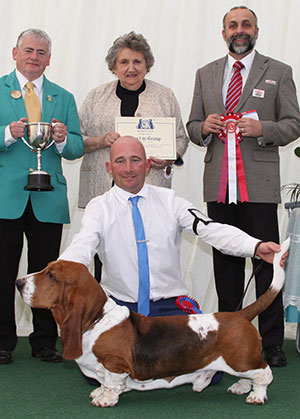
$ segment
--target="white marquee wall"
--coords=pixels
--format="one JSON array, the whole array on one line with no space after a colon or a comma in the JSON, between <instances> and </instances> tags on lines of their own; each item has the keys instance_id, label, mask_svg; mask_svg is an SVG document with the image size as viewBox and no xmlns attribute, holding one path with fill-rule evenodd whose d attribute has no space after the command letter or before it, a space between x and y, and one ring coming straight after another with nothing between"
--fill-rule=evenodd
<instances>
[{"instance_id":1,"label":"white marquee wall","mask_svg":"<svg viewBox=\"0 0 300 419\"><path fill-rule=\"evenodd\" d=\"M48 78L74 93L79 108L89 90L112 79L113 75L107 70L104 59L107 51L116 37L132 30L143 33L150 43L156 62L148 77L172 88L180 104L184 122L187 121L191 103L195 73L198 68L226 53L226 47L221 35L221 25L222 17L229 8L241 4L228 0L0 0L0 13L3 18L0 41L1 52L0 75L10 72L14 67L11 51L21 30L36 26L47 31L53 42L53 50L51 64L46 73ZM298 92L300 92L300 54L298 50L297 36L299 23L300 0L244 0L243 4L253 9L258 16L260 32L256 48L262 53L290 64L293 69ZM192 295L198 299L204 312L215 310L217 306L216 296L213 282L211 249L198 241L195 237L184 235L182 242L182 272ZM202 195L202 180L204 151L191 144L184 158L185 164L183 168L176 171L173 186L179 194L192 201L205 211ZM69 244L73 235L79 228L82 211L77 209L78 181L80 161L64 163L65 174L68 180L70 209L72 220L71 225L65 226L62 245L62 250ZM299 144L299 140L281 150L282 184L299 181L300 160L293 155L293 148ZM17 295L16 306L19 334L27 334L31 329L30 312ZM280 230L284 237L288 218L282 205L279 210ZM26 274L26 261L24 253L20 266L20 274ZM253 299L253 286L245 299L249 302Z\"/></svg>"}]
</instances>

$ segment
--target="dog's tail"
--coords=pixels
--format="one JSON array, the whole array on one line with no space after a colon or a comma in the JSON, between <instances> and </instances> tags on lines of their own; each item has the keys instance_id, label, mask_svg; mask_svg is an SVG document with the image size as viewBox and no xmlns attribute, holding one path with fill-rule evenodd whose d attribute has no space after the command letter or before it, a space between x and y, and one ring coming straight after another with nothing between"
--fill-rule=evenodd
<instances>
[{"instance_id":1,"label":"dog's tail","mask_svg":"<svg viewBox=\"0 0 300 419\"><path fill-rule=\"evenodd\" d=\"M273 268L273 279L271 284L267 291L262 295L253 303L241 310L240 314L247 318L250 322L258 315L262 312L271 304L278 294L282 288L284 283L285 273L284 269L280 265L280 261L283 254L288 250L290 242L289 238L282 243L280 252L279 252L274 255Z\"/></svg>"}]
</instances>

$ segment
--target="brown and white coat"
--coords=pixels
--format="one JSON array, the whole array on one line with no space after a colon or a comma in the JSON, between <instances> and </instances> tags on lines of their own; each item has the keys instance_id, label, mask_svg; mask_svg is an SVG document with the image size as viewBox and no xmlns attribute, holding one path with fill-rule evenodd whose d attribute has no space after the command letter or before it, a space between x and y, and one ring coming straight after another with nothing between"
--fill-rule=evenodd
<instances>
[{"instance_id":1,"label":"brown and white coat","mask_svg":"<svg viewBox=\"0 0 300 419\"><path fill-rule=\"evenodd\" d=\"M42 271L17 280L17 286L25 302L33 307L50 308L61 330L61 336L64 349L63 355L65 359L75 359L84 374L99 381L102 385L91 393L92 405L105 407L117 404L120 394L130 390L147 390L159 388L170 388L186 383L192 383L194 391L200 392L207 387L216 371L223 371L241 378L238 382L230 387L227 391L237 394L245 394L252 390L246 399L247 403L262 404L267 400L267 388L273 379L271 370L261 356L261 339L251 320L271 303L282 287L284 279L284 270L279 264L282 255L287 249L289 242L285 242L280 253L276 254L274 260L274 277L270 288L254 303L238 312L150 318L131 312L127 308L116 305L103 291L84 265L63 260L52 262Z\"/></svg>"}]
</instances>

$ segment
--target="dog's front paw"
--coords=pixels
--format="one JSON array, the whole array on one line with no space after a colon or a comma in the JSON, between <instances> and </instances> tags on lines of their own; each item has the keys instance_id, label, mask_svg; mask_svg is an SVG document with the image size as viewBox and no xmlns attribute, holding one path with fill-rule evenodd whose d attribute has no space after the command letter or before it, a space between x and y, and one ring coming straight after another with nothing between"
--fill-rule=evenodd
<instances>
[{"instance_id":1,"label":"dog's front paw","mask_svg":"<svg viewBox=\"0 0 300 419\"><path fill-rule=\"evenodd\" d=\"M253 391L249 394L249 395L246 400L246 403L251 404L260 405L264 404L267 400L267 395L265 391L259 391L261 392Z\"/></svg>"},{"instance_id":2,"label":"dog's front paw","mask_svg":"<svg viewBox=\"0 0 300 419\"><path fill-rule=\"evenodd\" d=\"M102 394L104 390L102 386L98 387L91 392L89 396L89 397L93 399L98 397Z\"/></svg>"},{"instance_id":3,"label":"dog's front paw","mask_svg":"<svg viewBox=\"0 0 300 419\"><path fill-rule=\"evenodd\" d=\"M98 407L110 407L114 406L118 403L119 397L118 392L117 394L114 390L101 387L100 387L96 389L89 395L92 399L91 404Z\"/></svg>"},{"instance_id":4,"label":"dog's front paw","mask_svg":"<svg viewBox=\"0 0 300 419\"><path fill-rule=\"evenodd\" d=\"M227 392L234 394L240 395L248 393L251 390L252 386L251 380L245 379L240 379L240 380L231 386L227 389Z\"/></svg>"}]
</instances>

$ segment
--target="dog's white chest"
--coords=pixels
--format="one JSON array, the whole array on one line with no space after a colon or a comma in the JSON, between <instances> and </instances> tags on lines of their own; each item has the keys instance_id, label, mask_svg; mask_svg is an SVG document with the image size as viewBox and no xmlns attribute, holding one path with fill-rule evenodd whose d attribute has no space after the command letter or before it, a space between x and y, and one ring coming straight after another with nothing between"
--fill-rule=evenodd
<instances>
[{"instance_id":1,"label":"dog's white chest","mask_svg":"<svg viewBox=\"0 0 300 419\"><path fill-rule=\"evenodd\" d=\"M102 364L98 362L96 357L93 352L93 346L100 335L125 320L129 317L129 311L127 307L117 305L109 298L104 307L104 314L103 318L95 323L90 329L83 333L82 338L82 348L83 354L75 360L79 366L81 370L86 376L100 380L103 374L104 368Z\"/></svg>"}]
</instances>

